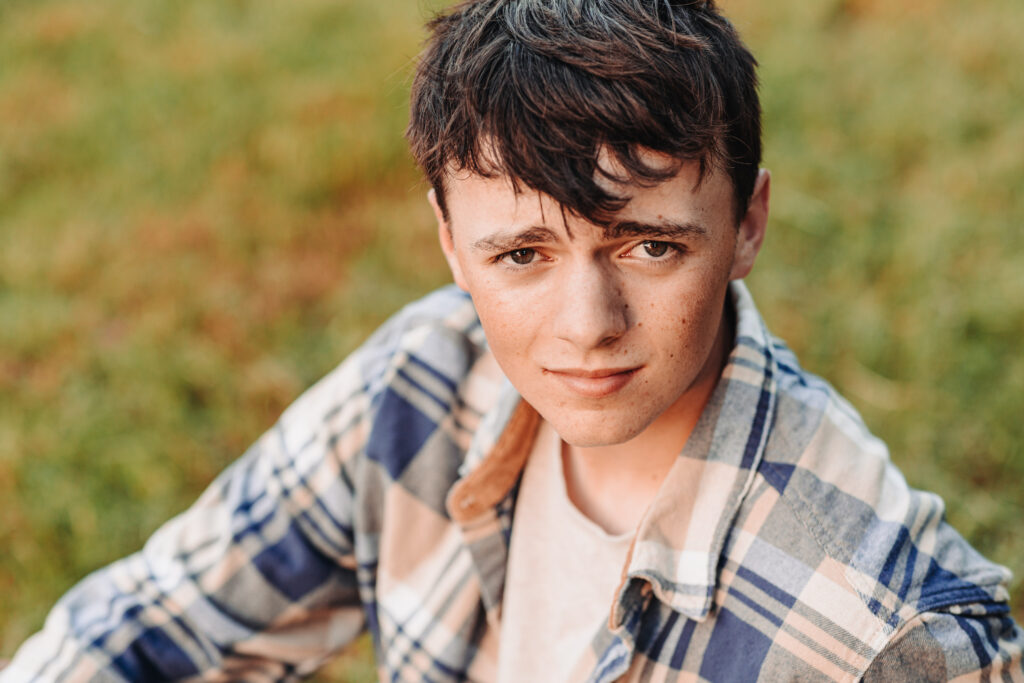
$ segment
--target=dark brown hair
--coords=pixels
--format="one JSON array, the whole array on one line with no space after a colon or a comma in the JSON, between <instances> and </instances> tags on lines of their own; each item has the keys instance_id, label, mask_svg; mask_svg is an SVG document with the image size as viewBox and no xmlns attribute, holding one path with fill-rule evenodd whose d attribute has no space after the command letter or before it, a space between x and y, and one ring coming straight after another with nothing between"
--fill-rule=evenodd
<instances>
[{"instance_id":1,"label":"dark brown hair","mask_svg":"<svg viewBox=\"0 0 1024 683\"><path fill-rule=\"evenodd\" d=\"M637 152L644 147L683 161L699 161L702 179L711 164L726 171L733 182L737 220L746 212L761 158L761 129L755 60L730 23L718 12L713 0L466 0L434 18L428 25L431 32L413 81L408 138L413 154L435 190L445 215L444 178L453 171L466 170L485 176L508 175L517 190L523 185L553 197L566 209L596 223L606 223L630 198L609 193L595 182L595 174L617 181L651 185L671 177L678 169L653 168ZM626 174L617 178L598 158L603 148L612 154Z\"/></svg>"}]
</instances>

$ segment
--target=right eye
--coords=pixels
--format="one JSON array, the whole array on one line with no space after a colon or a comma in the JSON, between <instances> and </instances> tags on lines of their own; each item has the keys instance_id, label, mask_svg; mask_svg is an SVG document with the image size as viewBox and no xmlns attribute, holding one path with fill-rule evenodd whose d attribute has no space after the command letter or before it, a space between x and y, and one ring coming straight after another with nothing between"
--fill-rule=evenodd
<instances>
[{"instance_id":1,"label":"right eye","mask_svg":"<svg viewBox=\"0 0 1024 683\"><path fill-rule=\"evenodd\" d=\"M537 254L535 250L531 248L523 248L513 250L499 256L499 260L509 260L517 265L528 265L533 261Z\"/></svg>"}]
</instances>

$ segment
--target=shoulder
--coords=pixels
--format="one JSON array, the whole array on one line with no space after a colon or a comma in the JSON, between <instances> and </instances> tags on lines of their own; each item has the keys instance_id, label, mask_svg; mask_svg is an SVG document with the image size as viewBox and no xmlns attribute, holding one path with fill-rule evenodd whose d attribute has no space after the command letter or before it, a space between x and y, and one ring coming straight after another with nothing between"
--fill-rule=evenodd
<instances>
[{"instance_id":1,"label":"shoulder","mask_svg":"<svg viewBox=\"0 0 1024 683\"><path fill-rule=\"evenodd\" d=\"M470 298L455 287L446 287L408 305L388 319L360 347L289 406L277 422L211 488L213 500L240 500L243 507L262 496L265 488L297 522L305 536L318 540L330 532L331 538L318 544L324 548L351 547L351 539L371 535L383 499L396 483L439 510L443 508L443 494L456 478L474 409L491 395L479 386L486 381L489 353Z\"/></svg>"},{"instance_id":2,"label":"shoulder","mask_svg":"<svg viewBox=\"0 0 1024 683\"><path fill-rule=\"evenodd\" d=\"M985 560L944 520L944 504L937 495L911 488L890 459L887 447L867 429L856 410L823 380L801 369L792 354L779 344L777 352L780 375L776 420L760 472L830 557L844 565L848 579L884 620L894 626L918 612L958 604L1006 599L1007 570Z\"/></svg>"},{"instance_id":3,"label":"shoulder","mask_svg":"<svg viewBox=\"0 0 1024 683\"><path fill-rule=\"evenodd\" d=\"M966 619L994 620L983 629L1015 628L1008 616L1007 570L984 559L944 519L944 504L938 496L911 488L889 458L888 448L867 429L857 412L827 382L801 369L794 356L779 342L774 347L778 372L775 422L758 472L775 508L763 535L775 539L788 538L811 578L801 597L812 610L828 613L827 603L848 605L845 612L834 616L835 625L860 631L858 638L867 648L864 654L884 652L890 665L907 656L908 647L921 656L933 651L949 652L958 644L962 655L978 664L990 656L977 653Z\"/></svg>"},{"instance_id":4,"label":"shoulder","mask_svg":"<svg viewBox=\"0 0 1024 683\"><path fill-rule=\"evenodd\" d=\"M446 488L462 460L468 433L475 424L476 412L484 409L491 396L490 355L470 297L450 285L404 307L384 323L362 345L288 407L275 425L256 442L245 461L257 462L270 478L280 478L286 472L290 480L307 482L322 500L351 507L351 500L377 498L395 482L403 480L408 488ZM433 472L430 477L416 477L423 469Z\"/></svg>"}]
</instances>

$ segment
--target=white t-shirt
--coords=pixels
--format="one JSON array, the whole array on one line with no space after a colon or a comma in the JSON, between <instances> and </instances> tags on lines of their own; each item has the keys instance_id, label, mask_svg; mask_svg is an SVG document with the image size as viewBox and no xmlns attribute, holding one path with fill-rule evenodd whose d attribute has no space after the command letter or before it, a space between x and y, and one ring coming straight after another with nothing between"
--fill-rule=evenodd
<instances>
[{"instance_id":1,"label":"white t-shirt","mask_svg":"<svg viewBox=\"0 0 1024 683\"><path fill-rule=\"evenodd\" d=\"M543 420L524 470L516 505L504 592L499 643L498 683L523 682L566 681L600 627L608 621L633 533L611 536L576 509L567 494L562 464L562 441L552 427Z\"/></svg>"}]
</instances>

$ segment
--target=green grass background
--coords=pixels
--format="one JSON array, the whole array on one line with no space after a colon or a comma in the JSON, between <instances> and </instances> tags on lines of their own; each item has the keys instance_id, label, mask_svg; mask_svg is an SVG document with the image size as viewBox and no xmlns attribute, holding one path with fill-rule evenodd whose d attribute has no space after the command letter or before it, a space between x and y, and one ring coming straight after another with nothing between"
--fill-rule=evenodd
<instances>
[{"instance_id":1,"label":"green grass background","mask_svg":"<svg viewBox=\"0 0 1024 683\"><path fill-rule=\"evenodd\" d=\"M138 548L159 523L181 510L294 399L399 306L447 280L420 180L402 141L410 74L425 17L443 2L324 0L260 3L243 0L4 0L0 5L0 655L8 656L36 628L55 599L84 574ZM797 351L805 366L833 381L885 441L912 484L942 494L950 520L983 552L1015 570L1015 616L1024 618L1024 351L1024 40L1024 8L1015 0L968 3L951 0L728 0L722 3L762 62L767 164L774 173L773 213L767 245L750 282L769 325ZM372 680L366 641L323 674L323 680Z\"/></svg>"}]
</instances>

